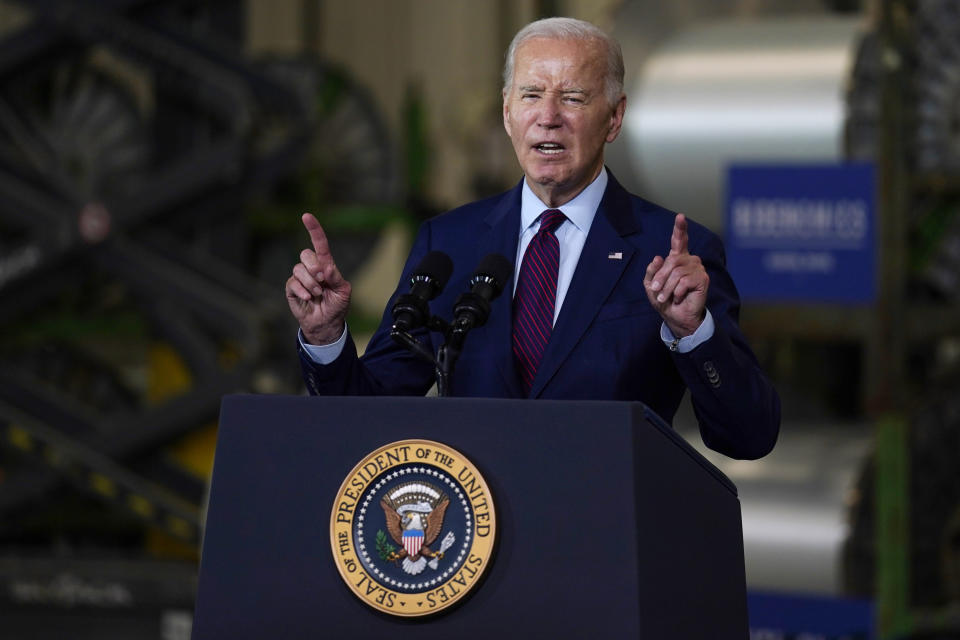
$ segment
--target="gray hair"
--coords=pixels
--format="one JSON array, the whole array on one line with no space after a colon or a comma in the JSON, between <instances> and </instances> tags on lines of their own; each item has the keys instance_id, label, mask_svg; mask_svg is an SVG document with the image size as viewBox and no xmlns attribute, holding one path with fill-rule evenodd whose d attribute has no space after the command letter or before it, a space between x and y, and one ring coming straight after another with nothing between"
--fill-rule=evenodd
<instances>
[{"instance_id":1,"label":"gray hair","mask_svg":"<svg viewBox=\"0 0 960 640\"><path fill-rule=\"evenodd\" d=\"M516 50L524 41L535 38L595 40L603 44L606 51L607 67L604 90L610 106L614 106L623 94L624 74L624 63L620 45L613 37L589 22L565 17L554 17L539 20L528 24L515 35L507 51L503 74L504 92L509 92L512 86Z\"/></svg>"}]
</instances>

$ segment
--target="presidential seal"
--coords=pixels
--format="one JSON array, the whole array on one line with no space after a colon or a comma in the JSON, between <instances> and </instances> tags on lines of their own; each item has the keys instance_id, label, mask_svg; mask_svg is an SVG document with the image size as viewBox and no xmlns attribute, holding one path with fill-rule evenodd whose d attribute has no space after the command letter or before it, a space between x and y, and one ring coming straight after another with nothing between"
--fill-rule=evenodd
<instances>
[{"instance_id":1,"label":"presidential seal","mask_svg":"<svg viewBox=\"0 0 960 640\"><path fill-rule=\"evenodd\" d=\"M346 584L361 600L378 610L397 616L421 616L437 612L457 602L475 586L490 562L496 532L494 508L488 487L476 468L460 453L440 443L426 440L405 440L386 445L369 454L354 467L341 486L333 506L330 528L331 544L335 563Z\"/></svg>"}]
</instances>

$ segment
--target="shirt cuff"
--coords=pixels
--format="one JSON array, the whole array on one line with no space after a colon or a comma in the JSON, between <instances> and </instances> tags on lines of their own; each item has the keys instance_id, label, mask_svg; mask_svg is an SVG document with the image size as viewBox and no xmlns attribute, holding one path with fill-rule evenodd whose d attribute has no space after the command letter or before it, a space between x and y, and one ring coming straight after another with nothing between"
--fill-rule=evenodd
<instances>
[{"instance_id":1,"label":"shirt cuff","mask_svg":"<svg viewBox=\"0 0 960 640\"><path fill-rule=\"evenodd\" d=\"M705 317L701 324L692 335L677 339L666 324L662 323L660 332L660 336L665 345L672 351L676 351L680 353L688 353L713 336L715 329L715 324L709 309L705 309Z\"/></svg>"},{"instance_id":2,"label":"shirt cuff","mask_svg":"<svg viewBox=\"0 0 960 640\"><path fill-rule=\"evenodd\" d=\"M347 329L346 324L342 333L338 340L333 343L326 345L313 345L305 342L302 331L298 329L298 339L301 347L311 360L318 364L323 365L330 364L340 356L346 343Z\"/></svg>"}]
</instances>

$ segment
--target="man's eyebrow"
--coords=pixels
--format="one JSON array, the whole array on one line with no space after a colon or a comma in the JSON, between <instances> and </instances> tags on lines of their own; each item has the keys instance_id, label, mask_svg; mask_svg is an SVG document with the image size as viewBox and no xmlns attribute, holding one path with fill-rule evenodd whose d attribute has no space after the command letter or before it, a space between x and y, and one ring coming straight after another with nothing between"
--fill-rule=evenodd
<instances>
[{"instance_id":1,"label":"man's eyebrow","mask_svg":"<svg viewBox=\"0 0 960 640\"><path fill-rule=\"evenodd\" d=\"M520 91L526 93L530 92L539 93L543 93L547 90L541 86L535 85L524 85L518 87ZM568 88L560 90L560 94L573 94L588 95L589 93L586 89L580 88Z\"/></svg>"}]
</instances>

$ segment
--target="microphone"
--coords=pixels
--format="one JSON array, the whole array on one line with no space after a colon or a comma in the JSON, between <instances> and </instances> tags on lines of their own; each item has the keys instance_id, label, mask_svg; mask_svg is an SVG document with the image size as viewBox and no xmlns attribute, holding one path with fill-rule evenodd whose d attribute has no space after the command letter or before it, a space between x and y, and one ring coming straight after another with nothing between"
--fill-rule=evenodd
<instances>
[{"instance_id":1,"label":"microphone","mask_svg":"<svg viewBox=\"0 0 960 640\"><path fill-rule=\"evenodd\" d=\"M482 326L487 321L490 311L490 302L498 296L511 276L514 265L501 254L491 253L483 258L470 279L471 290L459 296L454 305L454 320L446 332L446 340L439 350L436 361L436 370L438 395L442 397L450 395L451 377L469 331L474 328Z\"/></svg>"},{"instance_id":2,"label":"microphone","mask_svg":"<svg viewBox=\"0 0 960 640\"><path fill-rule=\"evenodd\" d=\"M393 331L405 332L423 326L428 322L430 315L429 308L427 303L438 295L446 285L453 271L453 263L449 256L439 251L431 251L419 262L410 279L410 292L399 296L391 311L394 320Z\"/></svg>"},{"instance_id":3,"label":"microphone","mask_svg":"<svg viewBox=\"0 0 960 640\"><path fill-rule=\"evenodd\" d=\"M514 264L501 254L491 253L484 257L480 262L470 280L471 290L463 294L455 301L453 328L455 332L465 332L485 324L489 316L490 310L490 302L500 294L512 275Z\"/></svg>"}]
</instances>

